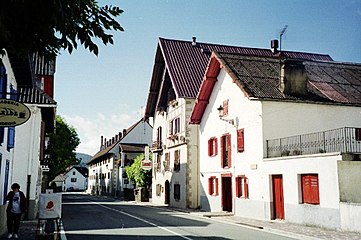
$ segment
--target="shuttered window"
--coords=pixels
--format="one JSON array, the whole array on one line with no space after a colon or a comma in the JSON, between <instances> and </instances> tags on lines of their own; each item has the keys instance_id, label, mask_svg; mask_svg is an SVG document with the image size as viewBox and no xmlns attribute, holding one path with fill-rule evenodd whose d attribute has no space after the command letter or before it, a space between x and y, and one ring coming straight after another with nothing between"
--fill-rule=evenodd
<instances>
[{"instance_id":1,"label":"shuttered window","mask_svg":"<svg viewBox=\"0 0 361 240\"><path fill-rule=\"evenodd\" d=\"M239 152L243 152L244 150L244 129L238 129L237 132L237 151Z\"/></svg>"},{"instance_id":2,"label":"shuttered window","mask_svg":"<svg viewBox=\"0 0 361 240\"><path fill-rule=\"evenodd\" d=\"M180 170L180 150L175 150L174 153L174 170L175 172L179 172Z\"/></svg>"},{"instance_id":3,"label":"shuttered window","mask_svg":"<svg viewBox=\"0 0 361 240\"><path fill-rule=\"evenodd\" d=\"M230 134L226 134L221 137L221 167L223 168L227 168L231 167L231 136Z\"/></svg>"},{"instance_id":4,"label":"shuttered window","mask_svg":"<svg viewBox=\"0 0 361 240\"><path fill-rule=\"evenodd\" d=\"M236 197L240 198L244 198L248 199L249 197L248 179L247 177L243 176L240 176L236 177Z\"/></svg>"},{"instance_id":5,"label":"shuttered window","mask_svg":"<svg viewBox=\"0 0 361 240\"><path fill-rule=\"evenodd\" d=\"M217 178L214 176L213 176L208 179L208 191L209 195L216 196L218 195L218 178Z\"/></svg>"},{"instance_id":6,"label":"shuttered window","mask_svg":"<svg viewBox=\"0 0 361 240\"><path fill-rule=\"evenodd\" d=\"M217 138L213 137L208 140L208 156L216 156L218 153L218 143Z\"/></svg>"},{"instance_id":7,"label":"shuttered window","mask_svg":"<svg viewBox=\"0 0 361 240\"><path fill-rule=\"evenodd\" d=\"M312 204L320 204L319 195L319 187L318 174L303 174L302 176L301 174L302 190L302 201L303 203Z\"/></svg>"},{"instance_id":8,"label":"shuttered window","mask_svg":"<svg viewBox=\"0 0 361 240\"><path fill-rule=\"evenodd\" d=\"M180 200L180 184L176 183L175 185L174 183L174 199L176 200Z\"/></svg>"},{"instance_id":9,"label":"shuttered window","mask_svg":"<svg viewBox=\"0 0 361 240\"><path fill-rule=\"evenodd\" d=\"M230 104L228 104L229 102L228 98L227 100L224 100L223 103L223 117L228 116L229 109L228 105Z\"/></svg>"},{"instance_id":10,"label":"shuttered window","mask_svg":"<svg viewBox=\"0 0 361 240\"><path fill-rule=\"evenodd\" d=\"M10 151L10 149L14 148L15 142L15 127L8 127L8 131L7 146L7 150Z\"/></svg>"},{"instance_id":11,"label":"shuttered window","mask_svg":"<svg viewBox=\"0 0 361 240\"><path fill-rule=\"evenodd\" d=\"M361 128L355 128L355 137L356 141L361 141Z\"/></svg>"}]
</instances>

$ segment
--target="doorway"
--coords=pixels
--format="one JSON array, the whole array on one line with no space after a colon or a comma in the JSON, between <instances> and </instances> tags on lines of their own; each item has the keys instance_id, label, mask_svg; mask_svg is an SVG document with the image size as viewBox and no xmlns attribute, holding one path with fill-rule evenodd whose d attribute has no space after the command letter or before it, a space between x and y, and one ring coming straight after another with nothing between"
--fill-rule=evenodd
<instances>
[{"instance_id":1,"label":"doorway","mask_svg":"<svg viewBox=\"0 0 361 240\"><path fill-rule=\"evenodd\" d=\"M170 184L168 180L166 180L165 185L165 199L164 203L167 204L169 204L170 200Z\"/></svg>"},{"instance_id":2,"label":"doorway","mask_svg":"<svg viewBox=\"0 0 361 240\"><path fill-rule=\"evenodd\" d=\"M273 219L284 219L284 204L283 185L283 179L282 175L274 175L272 176L273 196L273 208L274 212L273 215Z\"/></svg>"},{"instance_id":3,"label":"doorway","mask_svg":"<svg viewBox=\"0 0 361 240\"><path fill-rule=\"evenodd\" d=\"M223 211L232 212L232 180L231 176L222 176L222 207Z\"/></svg>"}]
</instances>

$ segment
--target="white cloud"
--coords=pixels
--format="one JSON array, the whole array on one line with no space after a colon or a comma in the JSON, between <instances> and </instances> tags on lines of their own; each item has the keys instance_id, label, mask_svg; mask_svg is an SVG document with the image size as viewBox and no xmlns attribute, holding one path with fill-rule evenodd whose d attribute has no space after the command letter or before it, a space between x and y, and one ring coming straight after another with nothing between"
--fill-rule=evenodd
<instances>
[{"instance_id":1,"label":"white cloud","mask_svg":"<svg viewBox=\"0 0 361 240\"><path fill-rule=\"evenodd\" d=\"M113 137L124 129L130 128L129 127L141 118L138 119L132 115L126 114L114 114L110 116L106 116L102 113L98 113L95 117L90 118L86 118L78 115L73 114L65 115L61 115L62 117L67 123L75 128L79 138L81 142L76 150L78 152L93 155L100 150L101 135L105 137L103 138L109 139Z\"/></svg>"}]
</instances>

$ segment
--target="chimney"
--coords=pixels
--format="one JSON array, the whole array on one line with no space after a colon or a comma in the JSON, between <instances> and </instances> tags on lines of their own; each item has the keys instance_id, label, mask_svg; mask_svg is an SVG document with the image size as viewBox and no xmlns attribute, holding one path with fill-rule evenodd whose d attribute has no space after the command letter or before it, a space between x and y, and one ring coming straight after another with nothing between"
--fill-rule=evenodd
<instances>
[{"instance_id":1,"label":"chimney","mask_svg":"<svg viewBox=\"0 0 361 240\"><path fill-rule=\"evenodd\" d=\"M101 142L100 149L102 149L103 145L103 136L101 136Z\"/></svg>"},{"instance_id":2,"label":"chimney","mask_svg":"<svg viewBox=\"0 0 361 240\"><path fill-rule=\"evenodd\" d=\"M118 142L118 135L115 135L115 141Z\"/></svg>"},{"instance_id":3,"label":"chimney","mask_svg":"<svg viewBox=\"0 0 361 240\"><path fill-rule=\"evenodd\" d=\"M278 46L279 48L278 40L274 39L275 40L271 40L271 51L274 53L272 54L277 54L278 52Z\"/></svg>"},{"instance_id":4,"label":"chimney","mask_svg":"<svg viewBox=\"0 0 361 240\"><path fill-rule=\"evenodd\" d=\"M103 146L106 147L107 147L107 142L106 138L104 138L104 142Z\"/></svg>"},{"instance_id":5,"label":"chimney","mask_svg":"<svg viewBox=\"0 0 361 240\"><path fill-rule=\"evenodd\" d=\"M195 47L197 46L196 37L192 37L192 46Z\"/></svg>"},{"instance_id":6,"label":"chimney","mask_svg":"<svg viewBox=\"0 0 361 240\"><path fill-rule=\"evenodd\" d=\"M119 137L119 141L122 137L122 133L120 132L118 133Z\"/></svg>"},{"instance_id":7,"label":"chimney","mask_svg":"<svg viewBox=\"0 0 361 240\"><path fill-rule=\"evenodd\" d=\"M307 88L307 76L305 68L303 62L304 61L287 59L282 61L281 66L280 86L280 90L286 94L292 95L295 96L303 96L308 95Z\"/></svg>"},{"instance_id":8,"label":"chimney","mask_svg":"<svg viewBox=\"0 0 361 240\"><path fill-rule=\"evenodd\" d=\"M115 137L112 137L112 143L110 144L114 144L115 142Z\"/></svg>"},{"instance_id":9,"label":"chimney","mask_svg":"<svg viewBox=\"0 0 361 240\"><path fill-rule=\"evenodd\" d=\"M127 132L127 130L125 129L123 129L123 136L125 136Z\"/></svg>"}]
</instances>

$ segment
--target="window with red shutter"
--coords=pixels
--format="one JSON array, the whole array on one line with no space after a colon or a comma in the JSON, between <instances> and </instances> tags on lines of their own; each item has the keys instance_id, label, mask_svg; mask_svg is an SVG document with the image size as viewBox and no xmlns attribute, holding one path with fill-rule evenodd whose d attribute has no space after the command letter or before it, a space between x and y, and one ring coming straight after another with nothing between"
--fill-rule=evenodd
<instances>
[{"instance_id":1,"label":"window with red shutter","mask_svg":"<svg viewBox=\"0 0 361 240\"><path fill-rule=\"evenodd\" d=\"M228 134L227 134L221 137L221 166L222 168L231 167L231 136Z\"/></svg>"},{"instance_id":2,"label":"window with red shutter","mask_svg":"<svg viewBox=\"0 0 361 240\"><path fill-rule=\"evenodd\" d=\"M223 103L223 117L228 116L228 112L229 108L228 106L229 100L227 99L228 100L224 100Z\"/></svg>"},{"instance_id":3,"label":"window with red shutter","mask_svg":"<svg viewBox=\"0 0 361 240\"><path fill-rule=\"evenodd\" d=\"M236 197L241 198L249 198L248 193L248 178L244 176L240 176L236 177Z\"/></svg>"},{"instance_id":4,"label":"window with red shutter","mask_svg":"<svg viewBox=\"0 0 361 240\"><path fill-rule=\"evenodd\" d=\"M208 179L208 191L209 195L213 196L217 196L218 194L218 178L217 178L214 176L213 176Z\"/></svg>"},{"instance_id":5,"label":"window with red shutter","mask_svg":"<svg viewBox=\"0 0 361 240\"><path fill-rule=\"evenodd\" d=\"M237 132L237 151L239 152L243 152L244 150L244 129L238 129Z\"/></svg>"},{"instance_id":6,"label":"window with red shutter","mask_svg":"<svg viewBox=\"0 0 361 240\"><path fill-rule=\"evenodd\" d=\"M302 196L302 201L303 203L312 204L320 204L319 197L319 191L318 174L302 174L301 176Z\"/></svg>"}]
</instances>

